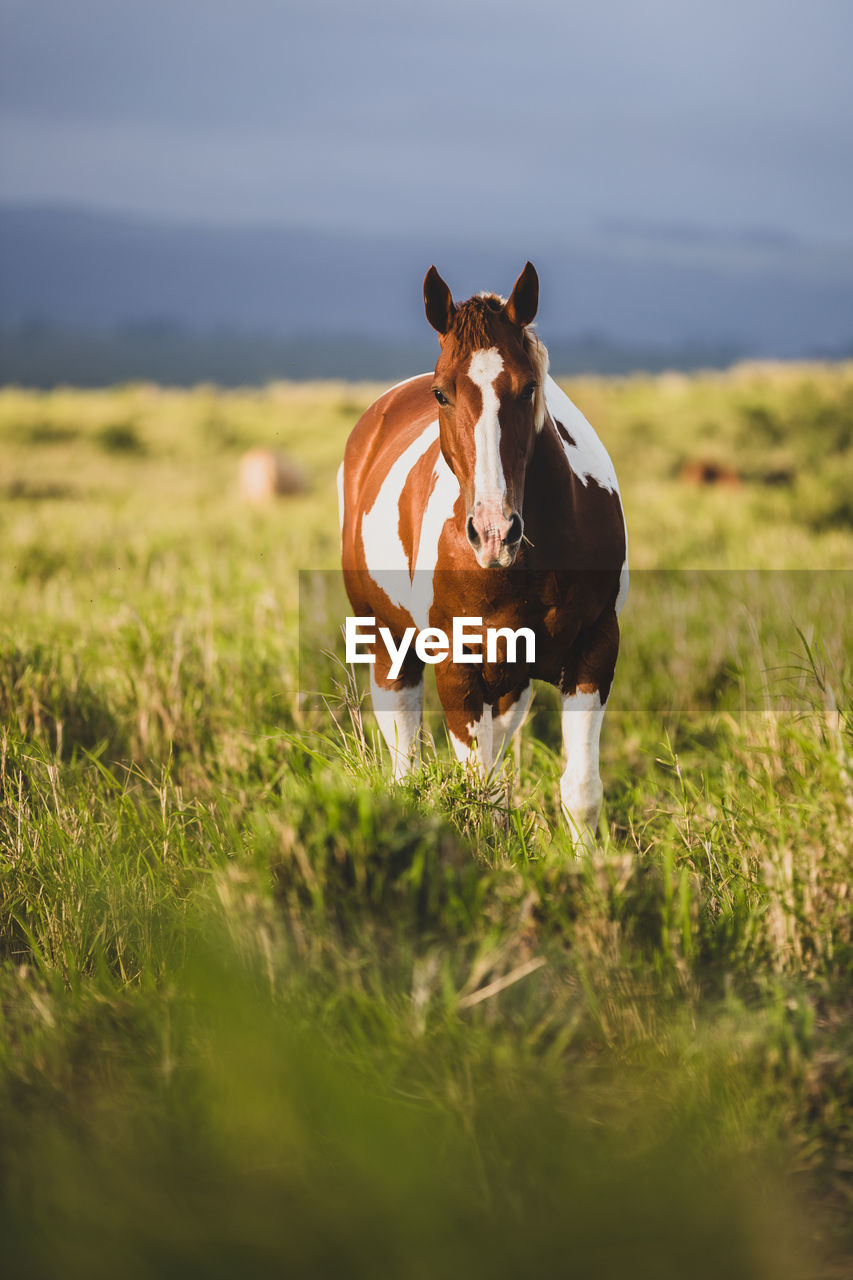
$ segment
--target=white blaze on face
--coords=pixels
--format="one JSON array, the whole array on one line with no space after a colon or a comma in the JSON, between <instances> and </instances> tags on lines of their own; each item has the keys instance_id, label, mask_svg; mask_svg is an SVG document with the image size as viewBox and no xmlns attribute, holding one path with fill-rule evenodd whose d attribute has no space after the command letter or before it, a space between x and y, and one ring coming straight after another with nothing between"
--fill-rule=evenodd
<instances>
[{"instance_id":1,"label":"white blaze on face","mask_svg":"<svg viewBox=\"0 0 853 1280\"><path fill-rule=\"evenodd\" d=\"M481 502L485 505L501 504L506 491L506 486L500 454L499 398L494 388L494 383L503 368L503 360L497 348L476 350L472 355L467 376L480 389L482 400L481 414L474 428L475 452L474 492L474 505Z\"/></svg>"}]
</instances>

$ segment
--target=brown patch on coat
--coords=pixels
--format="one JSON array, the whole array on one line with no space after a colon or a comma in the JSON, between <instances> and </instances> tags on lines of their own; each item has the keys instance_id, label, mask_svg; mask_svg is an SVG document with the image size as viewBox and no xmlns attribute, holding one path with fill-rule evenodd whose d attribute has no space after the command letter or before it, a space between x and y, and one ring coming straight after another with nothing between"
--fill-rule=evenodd
<instances>
[{"instance_id":1,"label":"brown patch on coat","mask_svg":"<svg viewBox=\"0 0 853 1280\"><path fill-rule=\"evenodd\" d=\"M400 495L398 533L409 563L410 575L414 573L419 547L423 513L434 489L437 477L435 471L441 443L437 439L425 452L410 471Z\"/></svg>"},{"instance_id":2,"label":"brown patch on coat","mask_svg":"<svg viewBox=\"0 0 853 1280\"><path fill-rule=\"evenodd\" d=\"M555 418L553 418L554 425L562 439L571 447L576 447L576 442L572 436L561 422Z\"/></svg>"}]
</instances>

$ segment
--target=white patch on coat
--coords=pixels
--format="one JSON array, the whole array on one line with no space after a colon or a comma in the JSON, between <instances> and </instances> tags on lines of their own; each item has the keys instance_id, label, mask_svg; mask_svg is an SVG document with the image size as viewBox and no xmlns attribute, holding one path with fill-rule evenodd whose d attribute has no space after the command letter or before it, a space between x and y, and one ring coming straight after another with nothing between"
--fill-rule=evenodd
<instances>
[{"instance_id":1,"label":"white patch on coat","mask_svg":"<svg viewBox=\"0 0 853 1280\"><path fill-rule=\"evenodd\" d=\"M591 477L599 486L619 496L620 491L613 464L604 446L591 425L580 411L552 378L548 377L546 400L549 413L561 423L575 442L570 444L557 432L567 460L573 472L585 486ZM627 527L622 509L623 526L625 533L625 559L620 574L620 582L615 608L618 617L627 597L629 584Z\"/></svg>"},{"instance_id":2,"label":"white patch on coat","mask_svg":"<svg viewBox=\"0 0 853 1280\"><path fill-rule=\"evenodd\" d=\"M606 704L602 705L599 691L591 693L578 692L563 696L561 717L563 742L565 755L565 768L560 781L562 809L572 829L587 842L597 826L603 795L603 790L599 772L599 740Z\"/></svg>"},{"instance_id":3,"label":"white patch on coat","mask_svg":"<svg viewBox=\"0 0 853 1280\"><path fill-rule=\"evenodd\" d=\"M507 490L500 453L500 424L499 419L500 401L493 384L504 367L503 359L497 348L476 350L471 357L467 377L480 389L482 400L481 413L474 428L475 456L474 481L474 504L502 499Z\"/></svg>"},{"instance_id":4,"label":"white patch on coat","mask_svg":"<svg viewBox=\"0 0 853 1280\"><path fill-rule=\"evenodd\" d=\"M399 781L413 770L415 762L415 748L422 717L423 680L418 685L399 688L384 688L375 681L372 666L370 672L371 699L375 716L391 756L394 778Z\"/></svg>"},{"instance_id":5,"label":"white patch on coat","mask_svg":"<svg viewBox=\"0 0 853 1280\"><path fill-rule=\"evenodd\" d=\"M453 517L454 508L460 492L458 480L440 452L433 473L434 481L422 520L410 600L408 607L411 617L421 631L429 625L429 614L434 600L434 573L437 563L440 538L447 521Z\"/></svg>"},{"instance_id":6,"label":"white patch on coat","mask_svg":"<svg viewBox=\"0 0 853 1280\"><path fill-rule=\"evenodd\" d=\"M403 488L413 467L438 437L438 422L436 421L422 431L394 462L381 485L373 506L362 514L361 527L366 567L372 577L393 603L407 609L410 593L410 568L408 556L400 537L399 529L400 515L399 504Z\"/></svg>"},{"instance_id":7,"label":"white patch on coat","mask_svg":"<svg viewBox=\"0 0 853 1280\"><path fill-rule=\"evenodd\" d=\"M559 434L560 440L571 469L585 485L591 478L601 487L618 495L619 489L614 467L604 446L591 425L580 411L552 378L548 376L546 392L547 408L552 417L560 421L575 442L571 445Z\"/></svg>"}]
</instances>

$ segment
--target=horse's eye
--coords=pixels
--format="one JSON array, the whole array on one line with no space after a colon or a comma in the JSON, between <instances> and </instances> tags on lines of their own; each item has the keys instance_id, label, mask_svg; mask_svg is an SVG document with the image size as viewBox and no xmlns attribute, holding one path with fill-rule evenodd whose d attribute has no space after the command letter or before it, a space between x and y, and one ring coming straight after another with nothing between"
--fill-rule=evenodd
<instances>
[{"instance_id":1,"label":"horse's eye","mask_svg":"<svg viewBox=\"0 0 853 1280\"><path fill-rule=\"evenodd\" d=\"M450 404L447 398L441 390L437 388L433 388L433 393L439 405L444 406Z\"/></svg>"},{"instance_id":2,"label":"horse's eye","mask_svg":"<svg viewBox=\"0 0 853 1280\"><path fill-rule=\"evenodd\" d=\"M534 381L525 386L521 394L521 399L527 401L533 399L534 396L537 389L537 385Z\"/></svg>"}]
</instances>

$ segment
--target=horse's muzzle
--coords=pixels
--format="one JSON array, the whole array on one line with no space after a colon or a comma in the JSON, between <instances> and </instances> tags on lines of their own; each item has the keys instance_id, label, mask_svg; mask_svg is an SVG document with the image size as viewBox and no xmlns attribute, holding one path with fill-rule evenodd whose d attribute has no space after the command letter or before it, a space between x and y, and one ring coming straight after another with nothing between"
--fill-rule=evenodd
<instances>
[{"instance_id":1,"label":"horse's muzzle","mask_svg":"<svg viewBox=\"0 0 853 1280\"><path fill-rule=\"evenodd\" d=\"M506 510L504 505L477 502L466 520L466 532L468 540L474 551L478 562L482 568L508 567L513 563L523 536L523 519L516 510Z\"/></svg>"}]
</instances>

